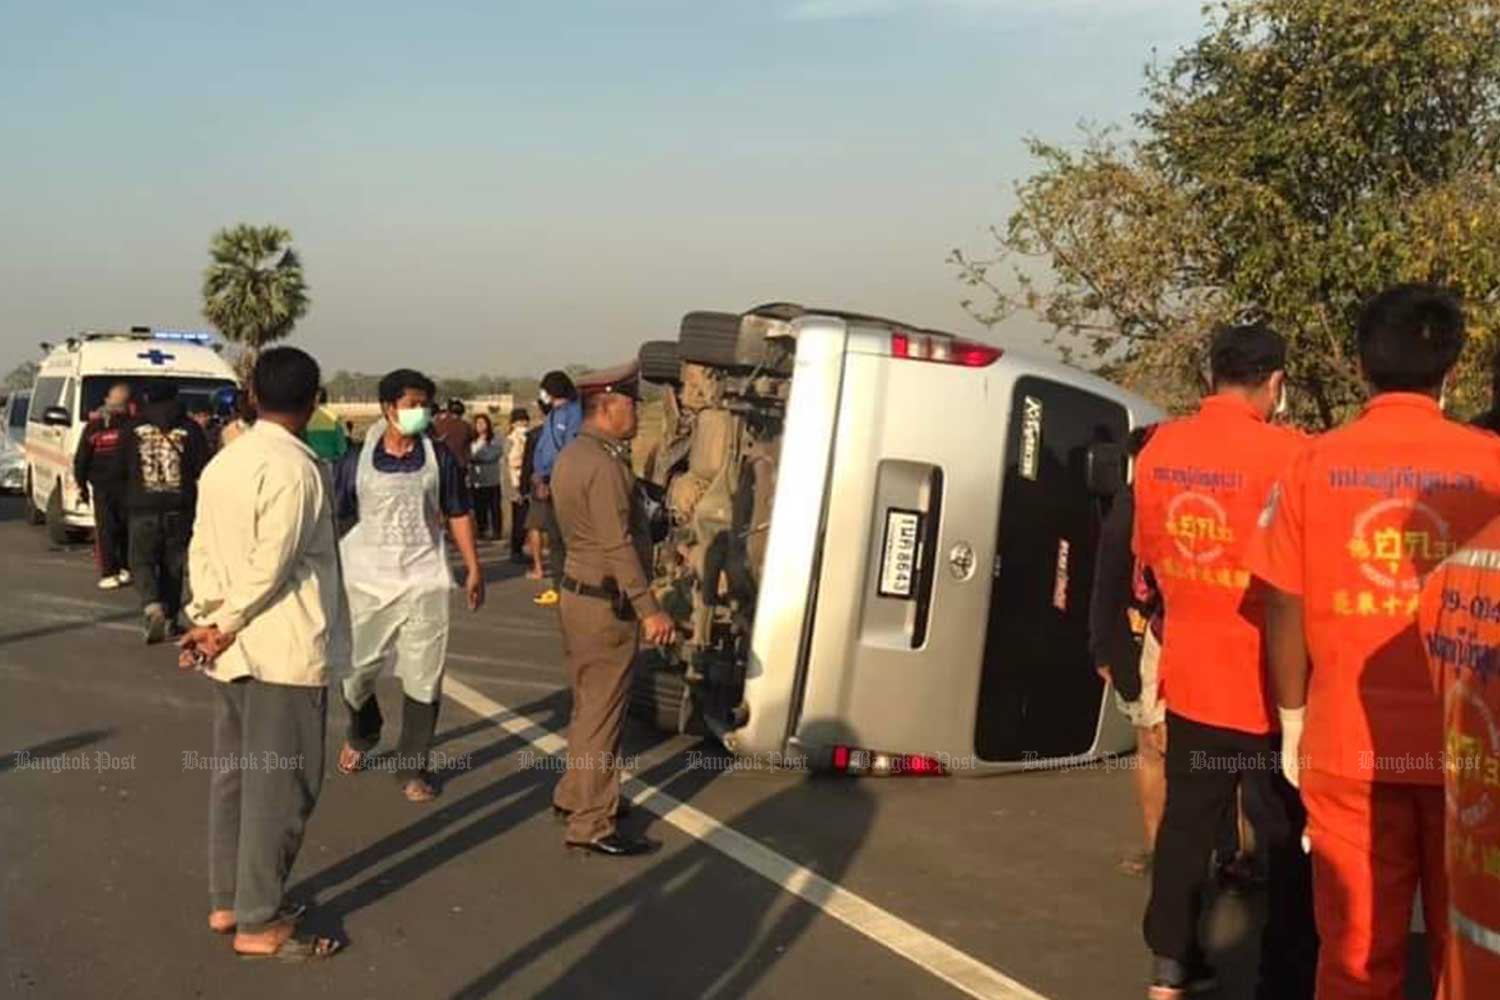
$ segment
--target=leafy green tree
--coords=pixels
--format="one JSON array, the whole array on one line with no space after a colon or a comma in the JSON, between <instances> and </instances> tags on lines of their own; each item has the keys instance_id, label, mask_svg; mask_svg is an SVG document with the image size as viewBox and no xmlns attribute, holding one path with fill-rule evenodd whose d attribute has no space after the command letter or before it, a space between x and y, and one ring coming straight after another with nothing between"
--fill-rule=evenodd
<instances>
[{"instance_id":1,"label":"leafy green tree","mask_svg":"<svg viewBox=\"0 0 1500 1000\"><path fill-rule=\"evenodd\" d=\"M1500 316L1500 4L1478 0L1220 0L1205 9L1205 34L1168 63L1147 68L1144 110L1130 133L1088 127L1074 148L1039 140L1029 143L1038 170L1016 187L1018 206L1005 224L994 228L994 251L979 257L955 251L950 259L970 291L964 305L980 322L995 325L1024 310L1042 319L1065 356L1091 366L1180 410L1198 393L1208 334L1219 323L1263 319L1288 336L1298 418L1327 427L1346 417L1363 397L1351 329L1359 304L1395 281L1429 281L1449 286L1466 298L1472 340L1459 372L1458 405L1471 411L1483 404Z\"/></svg>"},{"instance_id":2,"label":"leafy green tree","mask_svg":"<svg viewBox=\"0 0 1500 1000\"><path fill-rule=\"evenodd\" d=\"M31 388L34 382L40 366L36 361L25 361L15 366L5 377L3 381L3 388L6 392Z\"/></svg>"},{"instance_id":3,"label":"leafy green tree","mask_svg":"<svg viewBox=\"0 0 1500 1000\"><path fill-rule=\"evenodd\" d=\"M300 258L291 245L291 235L284 227L241 224L215 232L210 247L211 263L204 273L202 288L204 315L229 342L242 346L241 366L248 371L263 346L289 337L297 321L304 316L311 304Z\"/></svg>"}]
</instances>

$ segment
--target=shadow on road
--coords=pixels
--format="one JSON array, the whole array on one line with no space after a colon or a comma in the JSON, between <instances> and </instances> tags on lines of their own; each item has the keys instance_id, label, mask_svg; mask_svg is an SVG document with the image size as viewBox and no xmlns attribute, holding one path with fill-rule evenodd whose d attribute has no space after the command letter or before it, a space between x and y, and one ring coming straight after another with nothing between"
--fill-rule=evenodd
<instances>
[{"instance_id":1,"label":"shadow on road","mask_svg":"<svg viewBox=\"0 0 1500 1000\"><path fill-rule=\"evenodd\" d=\"M121 611L113 614L69 621L19 631L0 634L0 646L27 640L53 636L79 630L90 629L102 624L137 620L140 613L133 611Z\"/></svg>"},{"instance_id":2,"label":"shadow on road","mask_svg":"<svg viewBox=\"0 0 1500 1000\"><path fill-rule=\"evenodd\" d=\"M24 759L39 759L58 755L103 741L114 734L115 730L111 728L86 730L7 753L0 760L0 774L14 769Z\"/></svg>"},{"instance_id":3,"label":"shadow on road","mask_svg":"<svg viewBox=\"0 0 1500 1000\"><path fill-rule=\"evenodd\" d=\"M452 994L461 1000L512 994L511 978L564 947L572 938L603 926L615 928L534 995L546 997L668 996L731 997L746 996L819 916L817 910L746 870L704 842L696 841L665 861L642 868L640 874L526 943ZM798 860L833 883L841 880L869 831L875 812L874 798L860 782L833 780L802 780L736 816L727 824L750 829L810 815L837 815L837 826L813 848L814 856ZM681 755L638 777L682 801L687 802L724 772L720 769L687 767ZM690 946L672 930L686 924L707 927L710 933L692 935ZM724 754L717 744L705 742L697 748L706 758ZM611 864L593 859L579 859L584 864Z\"/></svg>"}]
</instances>

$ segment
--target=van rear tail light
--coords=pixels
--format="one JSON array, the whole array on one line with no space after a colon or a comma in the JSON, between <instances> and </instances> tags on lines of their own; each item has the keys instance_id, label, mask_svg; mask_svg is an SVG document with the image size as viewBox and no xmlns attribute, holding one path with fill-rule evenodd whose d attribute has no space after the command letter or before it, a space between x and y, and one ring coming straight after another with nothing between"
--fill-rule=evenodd
<instances>
[{"instance_id":1,"label":"van rear tail light","mask_svg":"<svg viewBox=\"0 0 1500 1000\"><path fill-rule=\"evenodd\" d=\"M974 368L986 367L1000 358L1003 353L1001 348L977 342L939 335L902 332L896 332L891 335L891 356L899 359L912 360Z\"/></svg>"},{"instance_id":2,"label":"van rear tail light","mask_svg":"<svg viewBox=\"0 0 1500 1000\"><path fill-rule=\"evenodd\" d=\"M834 746L832 756L832 767L835 772L852 776L941 776L947 773L940 761L933 757L915 754L894 754L844 746Z\"/></svg>"}]
</instances>

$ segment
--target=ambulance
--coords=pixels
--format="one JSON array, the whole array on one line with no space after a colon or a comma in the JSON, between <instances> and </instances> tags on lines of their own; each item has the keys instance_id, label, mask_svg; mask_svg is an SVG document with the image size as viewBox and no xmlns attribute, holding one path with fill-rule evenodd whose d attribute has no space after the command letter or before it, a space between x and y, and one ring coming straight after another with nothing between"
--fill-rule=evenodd
<instances>
[{"instance_id":1,"label":"ambulance","mask_svg":"<svg viewBox=\"0 0 1500 1000\"><path fill-rule=\"evenodd\" d=\"M46 354L32 388L24 442L25 475L24 496L30 523L46 526L52 543L63 544L94 526L91 505L80 500L78 486L73 477L73 462L84 427L98 410L111 387L122 382L131 385L137 398L150 382L174 381L185 404L197 399L210 400L217 391L239 385L235 373L212 334L135 326L126 331L87 331L68 338L60 345L43 344Z\"/></svg>"}]
</instances>

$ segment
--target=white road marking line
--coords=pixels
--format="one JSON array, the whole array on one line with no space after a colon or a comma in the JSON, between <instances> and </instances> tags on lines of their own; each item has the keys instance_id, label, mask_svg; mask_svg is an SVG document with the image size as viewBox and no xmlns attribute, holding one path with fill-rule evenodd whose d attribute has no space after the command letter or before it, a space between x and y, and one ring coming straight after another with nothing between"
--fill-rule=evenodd
<instances>
[{"instance_id":1,"label":"white road marking line","mask_svg":"<svg viewBox=\"0 0 1500 1000\"><path fill-rule=\"evenodd\" d=\"M981 1000L1045 1000L1049 999L904 920L651 785L624 772L623 794L691 837L709 845L745 867L966 994ZM450 698L547 755L564 751L566 741L558 734L450 677L444 686Z\"/></svg>"},{"instance_id":2,"label":"white road marking line","mask_svg":"<svg viewBox=\"0 0 1500 1000\"><path fill-rule=\"evenodd\" d=\"M470 682L476 684L482 684L499 687L517 687L533 689L548 692L557 692L565 689L565 685L560 682L548 682L518 679L503 676L489 677L479 677L470 675ZM446 685L454 682L450 673L445 681ZM478 657L467 658L477 662L483 659ZM458 659L451 654L449 659ZM483 662L492 662L487 659Z\"/></svg>"},{"instance_id":3,"label":"white road marking line","mask_svg":"<svg viewBox=\"0 0 1500 1000\"><path fill-rule=\"evenodd\" d=\"M491 655L479 655L449 652L446 656L448 660L459 662L498 666L524 670L529 672L554 678L558 687L563 686L565 680L560 670L531 660L517 659Z\"/></svg>"}]
</instances>

